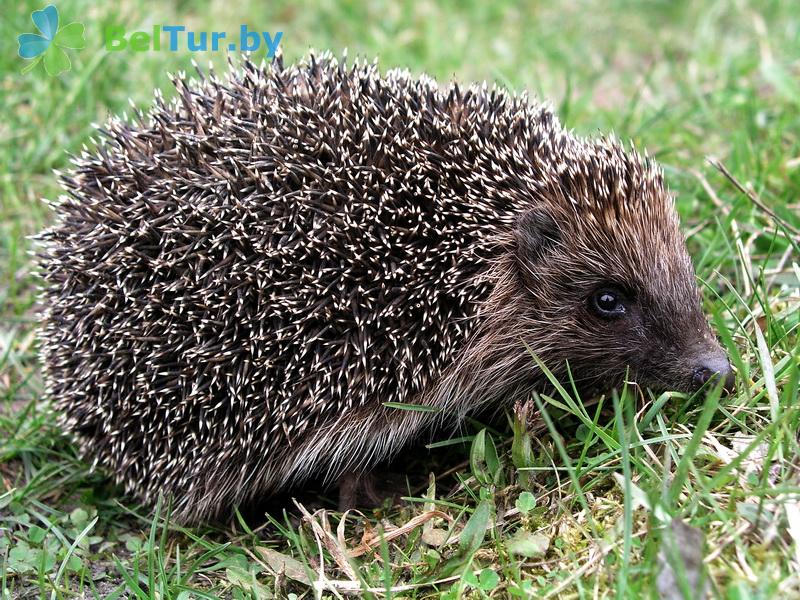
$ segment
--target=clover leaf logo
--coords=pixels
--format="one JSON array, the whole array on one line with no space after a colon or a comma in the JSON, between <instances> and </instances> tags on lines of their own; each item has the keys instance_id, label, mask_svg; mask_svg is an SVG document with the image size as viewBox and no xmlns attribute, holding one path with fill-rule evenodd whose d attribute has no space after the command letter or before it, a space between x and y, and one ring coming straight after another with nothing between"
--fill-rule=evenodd
<instances>
[{"instance_id":1,"label":"clover leaf logo","mask_svg":"<svg viewBox=\"0 0 800 600\"><path fill-rule=\"evenodd\" d=\"M71 62L64 49L81 49L85 47L84 32L84 24L76 22L70 23L59 29L59 17L57 8L53 5L49 5L43 9L31 13L31 19L41 34L25 33L18 36L19 49L18 53L20 57L34 61L24 67L22 73L30 72L41 60L47 73L52 77L71 69Z\"/></svg>"}]
</instances>

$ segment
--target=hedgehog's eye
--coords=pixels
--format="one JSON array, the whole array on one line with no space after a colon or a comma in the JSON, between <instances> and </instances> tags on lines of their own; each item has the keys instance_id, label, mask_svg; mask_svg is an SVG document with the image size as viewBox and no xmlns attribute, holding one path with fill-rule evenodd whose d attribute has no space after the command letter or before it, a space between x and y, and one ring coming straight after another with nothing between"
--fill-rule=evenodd
<instances>
[{"instance_id":1,"label":"hedgehog's eye","mask_svg":"<svg viewBox=\"0 0 800 600\"><path fill-rule=\"evenodd\" d=\"M594 293L590 300L589 305L592 311L598 316L607 319L615 319L623 316L626 312L626 308L622 294L613 289L602 289Z\"/></svg>"}]
</instances>

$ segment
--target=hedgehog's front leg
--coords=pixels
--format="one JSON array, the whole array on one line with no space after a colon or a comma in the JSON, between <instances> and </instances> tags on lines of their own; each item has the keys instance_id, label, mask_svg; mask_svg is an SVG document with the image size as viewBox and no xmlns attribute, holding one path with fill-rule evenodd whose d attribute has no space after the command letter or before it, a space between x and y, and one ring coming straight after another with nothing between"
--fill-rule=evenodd
<instances>
[{"instance_id":1,"label":"hedgehog's front leg","mask_svg":"<svg viewBox=\"0 0 800 600\"><path fill-rule=\"evenodd\" d=\"M338 510L342 512L360 507L369 506L373 507L381 504L384 499L384 495L377 489L375 472L371 470L361 472L352 470L348 470L343 473L338 480L339 491Z\"/></svg>"}]
</instances>

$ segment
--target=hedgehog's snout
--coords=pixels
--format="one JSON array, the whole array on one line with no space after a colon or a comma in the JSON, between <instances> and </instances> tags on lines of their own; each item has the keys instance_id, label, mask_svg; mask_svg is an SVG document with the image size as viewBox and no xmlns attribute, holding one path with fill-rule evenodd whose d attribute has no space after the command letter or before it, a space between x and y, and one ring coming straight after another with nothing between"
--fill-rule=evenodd
<instances>
[{"instance_id":1,"label":"hedgehog's snout","mask_svg":"<svg viewBox=\"0 0 800 600\"><path fill-rule=\"evenodd\" d=\"M698 389L705 385L710 381L715 381L722 380L724 389L729 392L733 391L735 383L735 375L725 352L717 344L697 354L694 358L692 376L692 385L694 389Z\"/></svg>"}]
</instances>

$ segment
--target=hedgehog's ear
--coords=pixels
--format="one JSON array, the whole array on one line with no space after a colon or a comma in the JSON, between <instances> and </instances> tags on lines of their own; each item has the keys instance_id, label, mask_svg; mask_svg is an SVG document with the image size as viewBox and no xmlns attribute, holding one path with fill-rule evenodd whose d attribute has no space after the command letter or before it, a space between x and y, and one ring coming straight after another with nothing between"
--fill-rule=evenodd
<instances>
[{"instance_id":1,"label":"hedgehog's ear","mask_svg":"<svg viewBox=\"0 0 800 600\"><path fill-rule=\"evenodd\" d=\"M523 265L540 261L544 256L560 239L560 230L553 216L548 210L541 208L535 208L522 213L518 218L515 229L516 248L517 258Z\"/></svg>"}]
</instances>

